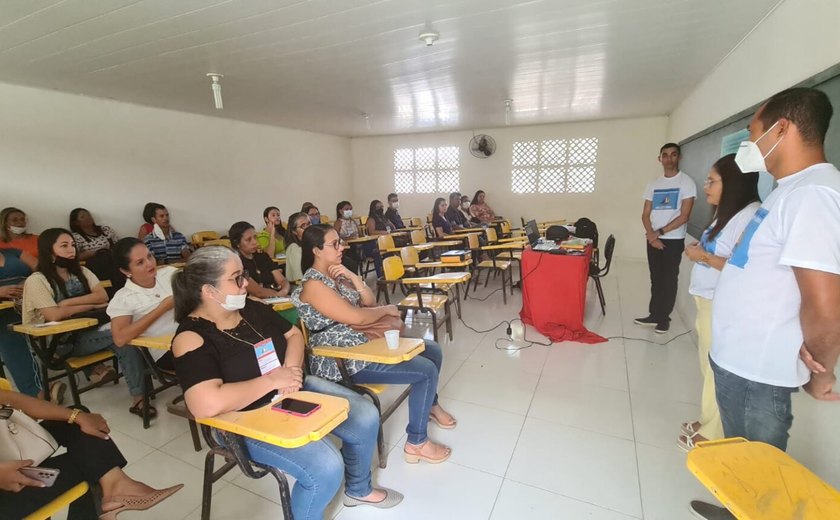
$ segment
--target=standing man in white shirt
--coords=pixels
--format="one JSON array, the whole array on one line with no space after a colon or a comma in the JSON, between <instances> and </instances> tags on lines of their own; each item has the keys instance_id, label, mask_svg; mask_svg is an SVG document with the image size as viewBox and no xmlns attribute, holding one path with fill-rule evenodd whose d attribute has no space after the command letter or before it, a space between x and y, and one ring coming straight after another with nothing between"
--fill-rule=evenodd
<instances>
[{"instance_id":1,"label":"standing man in white shirt","mask_svg":"<svg viewBox=\"0 0 840 520\"><path fill-rule=\"evenodd\" d=\"M817 89L791 88L775 95L759 108L749 124L750 140L743 142L735 158L742 172L767 171L779 182L744 231L720 277L713 303L711 364L715 377L716 393L725 435L764 442L785 450L793 420L790 395L801 386L816 399L837 401L840 397L833 389L836 381L834 371L840 352L840 172L825 159L824 142L833 110L827 96ZM734 518L722 508L699 502L692 502L691 509L699 518Z\"/></svg>"},{"instance_id":2,"label":"standing man in white shirt","mask_svg":"<svg viewBox=\"0 0 840 520\"><path fill-rule=\"evenodd\" d=\"M651 284L651 294L648 317L634 319L637 325L655 327L655 332L662 334L668 332L670 325L670 315L674 307L678 286L679 267L684 249L687 223L696 197L696 185L690 177L679 170L680 148L677 143L668 143L662 146L658 159L663 168L663 176L649 183L644 194L645 201L642 216L642 222L646 232L647 252Z\"/></svg>"}]
</instances>

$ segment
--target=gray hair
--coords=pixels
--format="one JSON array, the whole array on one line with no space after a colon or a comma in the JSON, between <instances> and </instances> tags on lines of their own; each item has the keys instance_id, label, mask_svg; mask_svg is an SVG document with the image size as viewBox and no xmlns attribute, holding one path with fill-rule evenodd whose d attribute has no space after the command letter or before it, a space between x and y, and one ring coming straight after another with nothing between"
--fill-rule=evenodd
<instances>
[{"instance_id":1,"label":"gray hair","mask_svg":"<svg viewBox=\"0 0 840 520\"><path fill-rule=\"evenodd\" d=\"M238 255L231 249L223 246L206 246L199 249L190 256L184 268L173 276L172 281L175 320L179 323L198 308L201 303L201 292L204 285L215 285L224 273L226 261Z\"/></svg>"}]
</instances>

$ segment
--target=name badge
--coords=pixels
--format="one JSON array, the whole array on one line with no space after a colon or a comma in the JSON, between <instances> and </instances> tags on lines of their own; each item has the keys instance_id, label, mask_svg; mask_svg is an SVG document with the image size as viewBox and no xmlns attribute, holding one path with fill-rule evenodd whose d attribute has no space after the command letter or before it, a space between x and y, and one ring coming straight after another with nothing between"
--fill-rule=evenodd
<instances>
[{"instance_id":1,"label":"name badge","mask_svg":"<svg viewBox=\"0 0 840 520\"><path fill-rule=\"evenodd\" d=\"M277 355L272 338L268 338L259 342L254 345L256 355L261 374L264 375L273 370L282 366Z\"/></svg>"}]
</instances>

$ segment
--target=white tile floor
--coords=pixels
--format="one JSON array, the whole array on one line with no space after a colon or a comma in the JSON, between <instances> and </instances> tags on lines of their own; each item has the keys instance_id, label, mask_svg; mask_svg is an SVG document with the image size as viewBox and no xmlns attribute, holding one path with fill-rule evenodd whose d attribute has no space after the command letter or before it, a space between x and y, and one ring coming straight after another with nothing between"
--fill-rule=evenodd
<instances>
[{"instance_id":1,"label":"white tile floor","mask_svg":"<svg viewBox=\"0 0 840 520\"><path fill-rule=\"evenodd\" d=\"M648 290L645 263L619 260L604 283L608 314L602 318L592 284L588 295L586 326L602 335L638 337L651 342L616 339L597 345L565 343L511 351L495 349L505 327L486 333L471 332L460 321L454 323L455 341L442 341L445 357L439 390L442 404L460 420L458 428L449 432L430 426L433 438L453 446L452 459L440 465L409 465L400 457L407 417L406 403L385 424L386 443L391 447L387 469L374 471L375 482L403 491L407 499L397 508L385 511L368 508L345 509L334 500L328 516L340 519L517 519L521 518L623 520L634 518L676 520L692 518L685 507L692 498L712 498L685 468L685 456L675 445L680 421L696 418L699 407L700 382L695 345L690 335L680 337L666 346L659 345L689 330L675 312L670 334L661 337L632 325L632 318L645 314ZM105 387L83 395L84 404L104 414L115 431L114 437L129 461L128 473L159 487L183 481L185 489L143 517L167 519L199 519L204 454L193 452L186 421L163 412L149 430L143 430L139 419L127 413L127 391L123 388ZM249 480L234 470L214 486L212 519L281 518L273 479ZM485 302L464 302L464 321L479 331L518 316L522 299L518 291L504 306L498 291ZM159 396L159 405L172 398L174 389ZM141 518L142 514L128 512L121 519ZM495 288L492 281L489 289L477 291L480 298ZM530 328L529 337L545 341Z\"/></svg>"}]
</instances>

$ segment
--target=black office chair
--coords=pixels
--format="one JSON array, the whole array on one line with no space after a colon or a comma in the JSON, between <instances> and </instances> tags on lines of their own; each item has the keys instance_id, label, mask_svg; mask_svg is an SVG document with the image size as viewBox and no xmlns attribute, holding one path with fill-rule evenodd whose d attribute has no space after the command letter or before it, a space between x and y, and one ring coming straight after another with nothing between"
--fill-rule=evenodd
<instances>
[{"instance_id":1,"label":"black office chair","mask_svg":"<svg viewBox=\"0 0 840 520\"><path fill-rule=\"evenodd\" d=\"M615 239L613 235L610 235L606 241L604 257L606 262L604 268L600 267L599 262L594 261L590 265L590 271L589 276L594 280L598 294L602 310L602 315L605 315L605 299L600 279L604 277L608 274L610 267L615 245Z\"/></svg>"}]
</instances>

